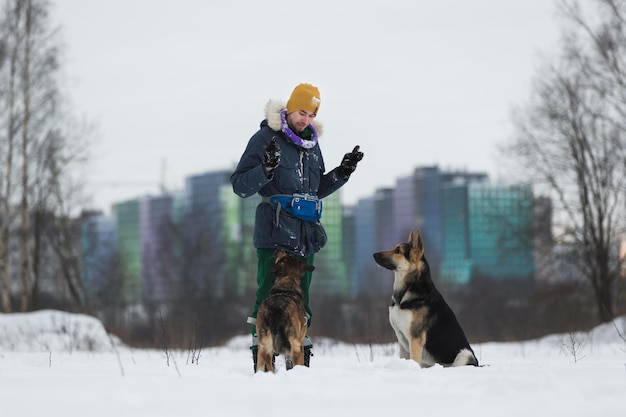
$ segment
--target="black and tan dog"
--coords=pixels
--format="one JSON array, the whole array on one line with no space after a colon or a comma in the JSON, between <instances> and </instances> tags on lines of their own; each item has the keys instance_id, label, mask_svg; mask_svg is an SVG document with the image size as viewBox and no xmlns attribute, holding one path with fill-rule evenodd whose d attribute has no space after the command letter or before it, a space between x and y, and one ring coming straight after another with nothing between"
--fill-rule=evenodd
<instances>
[{"instance_id":1,"label":"black and tan dog","mask_svg":"<svg viewBox=\"0 0 626 417\"><path fill-rule=\"evenodd\" d=\"M389 251L378 252L373 254L377 264L394 272L392 303L389 309L389 319L397 337L402 358L415 360L422 367L430 367L436 363L447 366L473 365L478 367L478 362L455 315L435 286L431 278L429 266L424 256L424 250L420 233L411 232L408 242L397 245Z\"/></svg>"},{"instance_id":2,"label":"black and tan dog","mask_svg":"<svg viewBox=\"0 0 626 417\"><path fill-rule=\"evenodd\" d=\"M304 299L300 284L300 280L305 271L314 271L313 267L280 249L275 252L275 265L273 271L276 276L273 286L264 301L260 304L256 320L258 339L258 355L256 371L274 371L273 356L280 354L285 355L286 368L290 369L295 365L304 365L304 354L303 341L307 332L307 323Z\"/></svg>"}]
</instances>

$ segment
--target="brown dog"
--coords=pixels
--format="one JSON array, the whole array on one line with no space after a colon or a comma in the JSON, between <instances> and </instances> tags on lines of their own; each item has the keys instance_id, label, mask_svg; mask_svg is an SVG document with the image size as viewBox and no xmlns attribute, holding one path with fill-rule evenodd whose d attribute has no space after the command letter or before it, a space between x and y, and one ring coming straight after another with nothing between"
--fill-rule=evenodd
<instances>
[{"instance_id":1,"label":"brown dog","mask_svg":"<svg viewBox=\"0 0 626 417\"><path fill-rule=\"evenodd\" d=\"M275 265L273 271L276 276L274 284L264 301L260 304L256 320L258 339L258 357L256 371L275 371L272 360L274 355L283 354L286 358L286 368L290 369L295 365L304 365L304 354L303 341L307 332L307 323L304 299L301 288L300 280L305 271L313 271L314 267L307 264L280 249L275 252Z\"/></svg>"}]
</instances>

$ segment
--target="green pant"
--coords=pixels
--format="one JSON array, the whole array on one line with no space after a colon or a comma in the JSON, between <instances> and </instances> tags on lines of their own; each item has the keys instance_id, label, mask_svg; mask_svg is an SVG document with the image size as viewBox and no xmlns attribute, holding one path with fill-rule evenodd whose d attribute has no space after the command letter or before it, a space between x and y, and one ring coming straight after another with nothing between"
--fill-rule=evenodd
<instances>
[{"instance_id":1,"label":"green pant","mask_svg":"<svg viewBox=\"0 0 626 417\"><path fill-rule=\"evenodd\" d=\"M257 250L258 265L257 276L257 281L258 287L256 293L256 298L253 311L251 317L256 318L260 303L264 300L271 289L275 280L275 276L272 272L274 264L274 257L275 249L270 249L262 248ZM309 305L309 291L312 275L312 271L306 271L301 278L301 286L304 298L306 312L308 316L308 326L310 326L312 314ZM313 265L314 255L306 257L297 257L309 265ZM256 326L252 324L252 334L256 335Z\"/></svg>"}]
</instances>

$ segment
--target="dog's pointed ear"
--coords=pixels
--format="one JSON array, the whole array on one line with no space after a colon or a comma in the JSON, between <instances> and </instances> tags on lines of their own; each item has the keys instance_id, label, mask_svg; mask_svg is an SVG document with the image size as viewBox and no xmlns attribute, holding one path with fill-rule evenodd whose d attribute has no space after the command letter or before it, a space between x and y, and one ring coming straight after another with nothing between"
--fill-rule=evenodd
<instances>
[{"instance_id":1,"label":"dog's pointed ear","mask_svg":"<svg viewBox=\"0 0 626 417\"><path fill-rule=\"evenodd\" d=\"M274 263L276 263L280 260L286 256L286 252L282 249L278 249L275 251L274 258Z\"/></svg>"},{"instance_id":2,"label":"dog's pointed ear","mask_svg":"<svg viewBox=\"0 0 626 417\"><path fill-rule=\"evenodd\" d=\"M421 260L424 254L424 250L420 232L416 231L415 233L411 232L411 238L410 242L412 247L411 254L415 261Z\"/></svg>"},{"instance_id":3,"label":"dog's pointed ear","mask_svg":"<svg viewBox=\"0 0 626 417\"><path fill-rule=\"evenodd\" d=\"M412 243L413 242L414 234L413 230L411 230L410 233L408 240L409 243Z\"/></svg>"}]
</instances>

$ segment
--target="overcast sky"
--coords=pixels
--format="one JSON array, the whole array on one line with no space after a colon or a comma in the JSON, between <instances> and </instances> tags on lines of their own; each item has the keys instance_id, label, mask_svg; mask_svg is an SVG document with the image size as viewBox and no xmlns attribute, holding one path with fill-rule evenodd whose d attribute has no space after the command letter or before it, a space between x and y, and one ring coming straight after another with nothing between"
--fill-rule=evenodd
<instances>
[{"instance_id":1,"label":"overcast sky","mask_svg":"<svg viewBox=\"0 0 626 417\"><path fill-rule=\"evenodd\" d=\"M496 145L511 134L510 109L524 101L541 54L555 50L560 30L553 0L371 0L298 2L271 0L109 0L105 1L55 0L53 18L62 30L66 59L64 69L75 111L95 123L97 130L92 169L87 179L95 208L107 211L114 202L158 192L161 181L170 190L182 189L185 176L221 169L232 169L263 118L264 107L269 99L286 101L294 86L303 81L319 86L322 101L317 120L325 126L320 142L328 171L337 165L345 153L358 144L366 156L343 191L344 202L353 203L372 194L376 188L393 186L397 178L409 175L416 166L438 164L441 168L486 171L496 181L507 169L497 164Z\"/></svg>"}]
</instances>

